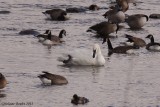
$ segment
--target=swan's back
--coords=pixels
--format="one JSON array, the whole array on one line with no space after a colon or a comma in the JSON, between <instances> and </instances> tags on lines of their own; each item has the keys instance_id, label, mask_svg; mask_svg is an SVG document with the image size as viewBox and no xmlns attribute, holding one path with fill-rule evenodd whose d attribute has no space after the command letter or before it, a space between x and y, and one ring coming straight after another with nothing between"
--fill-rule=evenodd
<instances>
[{"instance_id":1,"label":"swan's back","mask_svg":"<svg viewBox=\"0 0 160 107\"><path fill-rule=\"evenodd\" d=\"M59 57L59 58L58 60L66 64L67 65L87 65L100 66L104 65L105 61L104 57L103 56L101 53L100 46L97 44L96 43L93 47L93 50L89 50L85 49L86 50L82 49L84 50L81 49L70 52L66 54L63 55L68 57L68 59L66 58ZM93 55L93 51L95 51L95 55ZM93 57L94 56L96 57Z\"/></svg>"}]
</instances>

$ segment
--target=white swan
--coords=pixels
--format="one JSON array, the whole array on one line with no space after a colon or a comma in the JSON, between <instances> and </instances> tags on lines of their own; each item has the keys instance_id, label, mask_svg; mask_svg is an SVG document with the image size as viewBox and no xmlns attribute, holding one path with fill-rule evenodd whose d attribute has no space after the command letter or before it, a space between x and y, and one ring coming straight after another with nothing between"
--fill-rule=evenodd
<instances>
[{"instance_id":1,"label":"white swan","mask_svg":"<svg viewBox=\"0 0 160 107\"><path fill-rule=\"evenodd\" d=\"M65 57L66 58L62 57L60 57L57 59L67 65L88 65L99 66L103 66L105 64L105 60L104 57L101 52L100 46L98 44L94 44L93 49L93 53L90 54L89 52L80 50L79 50L69 53L63 55L67 56L67 58Z\"/></svg>"}]
</instances>

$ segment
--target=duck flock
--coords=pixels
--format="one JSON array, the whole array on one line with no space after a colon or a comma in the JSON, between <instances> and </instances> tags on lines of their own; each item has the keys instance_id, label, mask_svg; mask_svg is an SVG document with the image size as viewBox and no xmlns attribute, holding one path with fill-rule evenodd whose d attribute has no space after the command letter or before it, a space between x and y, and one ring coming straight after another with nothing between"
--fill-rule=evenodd
<instances>
[{"instance_id":1,"label":"duck flock","mask_svg":"<svg viewBox=\"0 0 160 107\"><path fill-rule=\"evenodd\" d=\"M112 46L112 42L110 39L111 35L110 34L114 33L118 34L119 31L125 27L121 24L123 23L127 24L130 28L130 30L141 30L143 26L145 26L149 20L149 18L160 18L160 14L152 14L148 16L144 14L135 14L129 15L125 14L130 8L129 9L129 4L134 3L132 4L136 6L137 4L136 0L116 0L113 5L108 8L102 8L94 4L91 5L86 8L79 8L75 7L71 8L66 8L66 10L65 10L58 8L50 9L43 12L42 11L42 15L44 14L47 18L48 19L54 21L65 21L72 20L72 18L68 16L68 13L80 13L88 11L97 11L101 9L106 9L106 12L101 16L107 19L105 20L107 21L100 22L91 26L87 29L86 28L86 32L99 38L102 38L100 42L102 44L103 44L107 43L108 49L108 56L109 56L115 53L116 54L133 54L135 50L139 50L143 48L144 48L149 51L158 52L160 52L160 43L155 42L153 34L150 34L146 35L146 38L150 39L150 43L146 43L143 39L135 36L134 35L124 34L127 39L127 41L121 41L121 45L119 46L114 47ZM97 43L95 43L92 50L88 51L87 49L81 50L76 49L71 52L65 53L56 59L59 61L63 63L61 64L72 66L104 66L106 62L104 55L104 53L102 53L100 45ZM49 48L62 44L68 41L63 40L65 39L63 38L67 36L67 32L64 28L60 30L59 35L53 35L51 30L47 29L44 33L40 34L36 31L30 30L25 30L20 32L19 34L23 35L24 34L33 34L37 38L38 42ZM43 85L63 85L68 84L68 80L64 77L60 75L54 74L52 74L46 71L42 71L42 74L38 75L38 77L42 81ZM76 94L74 94L71 103L75 104L75 105L88 103L89 101L88 99L84 97L80 97ZM3 74L0 73L0 89L2 89L7 85L7 81ZM118 39L117 35L114 39ZM82 54L81 56L78 54Z\"/></svg>"}]
</instances>

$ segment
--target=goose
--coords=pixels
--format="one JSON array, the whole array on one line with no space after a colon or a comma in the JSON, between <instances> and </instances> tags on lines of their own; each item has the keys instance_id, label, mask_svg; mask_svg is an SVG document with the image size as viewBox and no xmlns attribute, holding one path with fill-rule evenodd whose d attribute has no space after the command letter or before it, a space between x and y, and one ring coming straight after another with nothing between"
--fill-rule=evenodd
<instances>
[{"instance_id":1,"label":"goose","mask_svg":"<svg viewBox=\"0 0 160 107\"><path fill-rule=\"evenodd\" d=\"M160 43L154 42L154 38L152 34L150 34L145 38L149 38L150 39L150 43L147 44L146 47L147 50L156 51L160 51Z\"/></svg>"},{"instance_id":2,"label":"goose","mask_svg":"<svg viewBox=\"0 0 160 107\"><path fill-rule=\"evenodd\" d=\"M56 45L66 41L63 40L63 36L66 36L66 31L63 29L62 29L59 34L59 36L53 35L52 36L51 31L48 33L47 38L43 41L43 45Z\"/></svg>"},{"instance_id":3,"label":"goose","mask_svg":"<svg viewBox=\"0 0 160 107\"><path fill-rule=\"evenodd\" d=\"M128 3L134 3L132 4L136 6L136 0L127 0Z\"/></svg>"},{"instance_id":4,"label":"goose","mask_svg":"<svg viewBox=\"0 0 160 107\"><path fill-rule=\"evenodd\" d=\"M117 33L119 29L119 25L117 24L115 24L108 22L105 21L94 25L90 27L89 28L87 31L87 32L91 32L97 34L97 36L104 37L102 38L107 37L108 37L110 33L116 32Z\"/></svg>"},{"instance_id":5,"label":"goose","mask_svg":"<svg viewBox=\"0 0 160 107\"><path fill-rule=\"evenodd\" d=\"M122 11L125 12L129 9L129 5L127 0L116 0L117 5L122 8ZM114 8L113 6L112 8ZM116 6L115 5L115 7L116 7Z\"/></svg>"},{"instance_id":6,"label":"goose","mask_svg":"<svg viewBox=\"0 0 160 107\"><path fill-rule=\"evenodd\" d=\"M7 82L7 81L3 74L1 72L0 74L0 89L2 89L6 86Z\"/></svg>"},{"instance_id":7,"label":"goose","mask_svg":"<svg viewBox=\"0 0 160 107\"><path fill-rule=\"evenodd\" d=\"M120 11L122 10L118 7L113 9L112 9L108 11L104 14L102 15L106 18L108 18L108 21L114 23L121 23L125 21L125 15L123 11Z\"/></svg>"},{"instance_id":8,"label":"goose","mask_svg":"<svg viewBox=\"0 0 160 107\"><path fill-rule=\"evenodd\" d=\"M131 29L138 29L142 28L149 19L147 15L143 14L136 14L128 16L128 18L126 18L125 22L128 24Z\"/></svg>"},{"instance_id":9,"label":"goose","mask_svg":"<svg viewBox=\"0 0 160 107\"><path fill-rule=\"evenodd\" d=\"M48 72L44 71L43 72L42 70L43 74L41 74L38 76L40 80L41 80L44 85L61 85L68 84L68 82L66 78L60 75L52 74Z\"/></svg>"},{"instance_id":10,"label":"goose","mask_svg":"<svg viewBox=\"0 0 160 107\"><path fill-rule=\"evenodd\" d=\"M51 39L53 42L60 43L65 42L63 39L64 36L66 36L66 30L62 29L59 33L59 36L53 35L52 34Z\"/></svg>"},{"instance_id":11,"label":"goose","mask_svg":"<svg viewBox=\"0 0 160 107\"><path fill-rule=\"evenodd\" d=\"M132 54L133 53L133 49L139 49L139 46L133 45L135 46L118 46L114 48L113 47L111 43L109 38L107 38L108 50L108 55L110 55L114 53L128 54ZM106 42L106 39L104 39L103 43Z\"/></svg>"},{"instance_id":12,"label":"goose","mask_svg":"<svg viewBox=\"0 0 160 107\"><path fill-rule=\"evenodd\" d=\"M71 103L76 105L81 104L85 104L89 102L89 99L88 99L84 97L80 97L76 94L74 94L72 99L71 102Z\"/></svg>"},{"instance_id":13,"label":"goose","mask_svg":"<svg viewBox=\"0 0 160 107\"><path fill-rule=\"evenodd\" d=\"M68 20L70 18L68 17L67 16L67 12L61 9L54 9L50 10L45 10L47 11L41 13L45 14L49 19L53 20L62 21Z\"/></svg>"},{"instance_id":14,"label":"goose","mask_svg":"<svg viewBox=\"0 0 160 107\"><path fill-rule=\"evenodd\" d=\"M104 56L102 55L100 47L98 44L94 44L93 48L93 52L94 53L90 54L91 53L85 50L77 50L63 55L65 55L64 57L60 57L59 56L58 61L62 62L66 65L78 65L82 66L84 65L88 66L86 65L91 66L104 66L105 62ZM68 56L68 60L67 58Z\"/></svg>"},{"instance_id":15,"label":"goose","mask_svg":"<svg viewBox=\"0 0 160 107\"><path fill-rule=\"evenodd\" d=\"M129 44L133 46L135 44L137 46L142 47L146 46L146 43L143 39L136 37L126 34L126 38L128 38L127 42L125 43L126 45Z\"/></svg>"},{"instance_id":16,"label":"goose","mask_svg":"<svg viewBox=\"0 0 160 107\"><path fill-rule=\"evenodd\" d=\"M36 36L39 40L39 42L43 42L46 38L47 40L48 35L51 34L51 30L46 30L44 34L40 34Z\"/></svg>"}]
</instances>

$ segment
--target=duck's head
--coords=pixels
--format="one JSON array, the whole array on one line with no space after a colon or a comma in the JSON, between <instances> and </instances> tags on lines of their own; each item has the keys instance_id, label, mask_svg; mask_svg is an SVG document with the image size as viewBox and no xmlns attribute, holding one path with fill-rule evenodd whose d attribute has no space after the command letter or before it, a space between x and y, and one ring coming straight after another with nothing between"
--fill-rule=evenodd
<instances>
[{"instance_id":1,"label":"duck's head","mask_svg":"<svg viewBox=\"0 0 160 107\"><path fill-rule=\"evenodd\" d=\"M95 4L93 4L89 6L89 10L94 10L92 11L99 10L99 7Z\"/></svg>"},{"instance_id":2,"label":"duck's head","mask_svg":"<svg viewBox=\"0 0 160 107\"><path fill-rule=\"evenodd\" d=\"M78 99L78 95L76 94L74 94L73 97L73 99Z\"/></svg>"}]
</instances>

